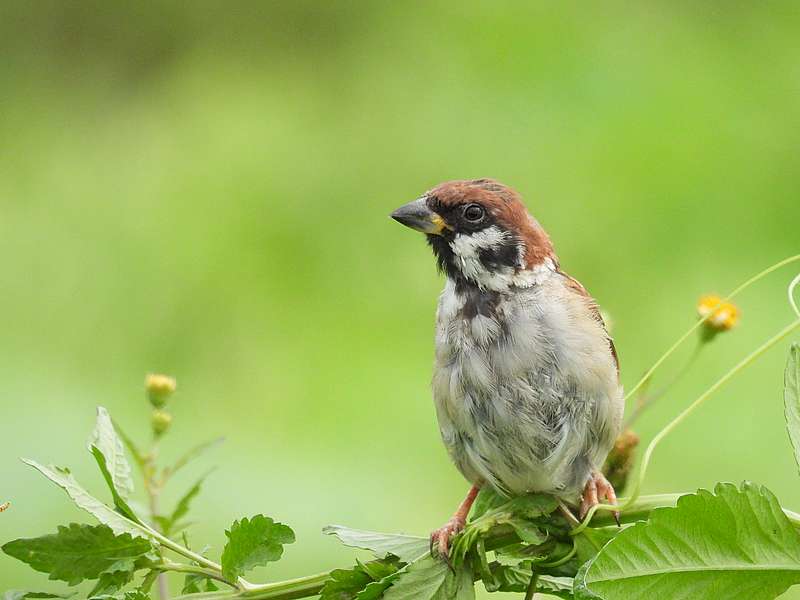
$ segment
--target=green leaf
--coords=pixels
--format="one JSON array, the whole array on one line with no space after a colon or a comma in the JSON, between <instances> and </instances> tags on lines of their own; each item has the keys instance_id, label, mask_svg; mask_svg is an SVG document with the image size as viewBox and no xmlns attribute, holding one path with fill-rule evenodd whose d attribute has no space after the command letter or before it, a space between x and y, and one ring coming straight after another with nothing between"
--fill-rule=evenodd
<instances>
[{"instance_id":1,"label":"green leaf","mask_svg":"<svg viewBox=\"0 0 800 600\"><path fill-rule=\"evenodd\" d=\"M189 462L199 457L207 451L225 441L225 437L220 437L218 438L204 442L192 448L179 458L172 466L165 469L165 476L170 477L182 468L186 466Z\"/></svg>"},{"instance_id":2,"label":"green leaf","mask_svg":"<svg viewBox=\"0 0 800 600\"><path fill-rule=\"evenodd\" d=\"M364 600L376 598L380 598L384 590L390 586L393 580L393 576L397 574L399 565L397 557L389 559L372 561L366 563L358 562L356 566L351 569L338 569L331 572L331 577L325 584L320 593L320 600Z\"/></svg>"},{"instance_id":3,"label":"green leaf","mask_svg":"<svg viewBox=\"0 0 800 600\"><path fill-rule=\"evenodd\" d=\"M86 579L95 579L121 561L146 556L152 549L150 542L140 538L135 538L128 534L115 535L110 527L103 525L93 526L73 523L66 527L60 526L57 533L36 538L15 540L7 543L2 547L3 552L26 563L37 571L48 573L50 579L66 581L69 585L75 585Z\"/></svg>"},{"instance_id":4,"label":"green leaf","mask_svg":"<svg viewBox=\"0 0 800 600\"><path fill-rule=\"evenodd\" d=\"M556 510L558 504L555 498L548 495L530 494L509 499L498 505L496 500L487 501L485 511L478 517L469 522L463 532L454 538L451 557L456 564L475 546L480 538L494 528L500 525L510 525L523 541L534 544L542 544L549 536L541 527L546 523L550 525L549 520L541 520Z\"/></svg>"},{"instance_id":5,"label":"green leaf","mask_svg":"<svg viewBox=\"0 0 800 600\"><path fill-rule=\"evenodd\" d=\"M542 575L537 579L536 592L569 600L574 599L573 590L573 579L566 577L554 577Z\"/></svg>"},{"instance_id":6,"label":"green leaf","mask_svg":"<svg viewBox=\"0 0 800 600\"><path fill-rule=\"evenodd\" d=\"M28 459L21 459L26 464L33 467L65 491L79 507L91 514L102 523L109 526L117 535L127 533L133 536L148 537L147 530L141 525L122 515L91 495L78 484L68 469L54 466L45 466Z\"/></svg>"},{"instance_id":7,"label":"green leaf","mask_svg":"<svg viewBox=\"0 0 800 600\"><path fill-rule=\"evenodd\" d=\"M93 448L97 448L105 460L105 466L110 476L111 481L110 486L116 497L127 500L134 491L134 486L131 474L131 468L125 456L123 442L117 434L111 419L105 407L98 406L95 427L90 437L88 447L91 453Z\"/></svg>"},{"instance_id":8,"label":"green leaf","mask_svg":"<svg viewBox=\"0 0 800 600\"><path fill-rule=\"evenodd\" d=\"M383 599L388 600L407 600L412 598L416 600L475 600L472 571L464 565L454 571L443 561L432 557L428 555L407 566L393 584L384 594Z\"/></svg>"},{"instance_id":9,"label":"green leaf","mask_svg":"<svg viewBox=\"0 0 800 600\"><path fill-rule=\"evenodd\" d=\"M516 533L523 542L536 545L541 544L547 540L547 535L540 530L539 527L532 523L521 519L511 519L510 524Z\"/></svg>"},{"instance_id":10,"label":"green leaf","mask_svg":"<svg viewBox=\"0 0 800 600\"><path fill-rule=\"evenodd\" d=\"M70 593L58 594L46 592L35 592L16 590L7 590L3 596L3 600L13 600L36 599L51 599L55 598L66 599L74 596L74 592Z\"/></svg>"},{"instance_id":11,"label":"green leaf","mask_svg":"<svg viewBox=\"0 0 800 600\"><path fill-rule=\"evenodd\" d=\"M181 594L188 594L206 592L216 591L219 589L213 580L200 574L188 573L185 578Z\"/></svg>"},{"instance_id":12,"label":"green leaf","mask_svg":"<svg viewBox=\"0 0 800 600\"><path fill-rule=\"evenodd\" d=\"M116 593L132 580L136 569L134 558L127 558L115 562L110 567L100 574L94 587L87 596L91 598L104 595L111 595Z\"/></svg>"},{"instance_id":13,"label":"green leaf","mask_svg":"<svg viewBox=\"0 0 800 600\"><path fill-rule=\"evenodd\" d=\"M513 498L504 505L504 511L509 512L516 516L529 519L533 519L551 514L558 508L558 502L553 496L541 494L527 494L529 495L520 496Z\"/></svg>"},{"instance_id":14,"label":"green leaf","mask_svg":"<svg viewBox=\"0 0 800 600\"><path fill-rule=\"evenodd\" d=\"M331 525L323 528L323 533L327 535L334 535L345 546L369 550L379 558L385 558L390 555L398 557L402 562L410 563L429 552L430 540L426 538L401 534L391 534L353 529L336 525Z\"/></svg>"},{"instance_id":15,"label":"green leaf","mask_svg":"<svg viewBox=\"0 0 800 600\"><path fill-rule=\"evenodd\" d=\"M470 511L469 520L472 521L482 516L488 511L496 508L508 502L508 498L501 495L488 485L481 488Z\"/></svg>"},{"instance_id":16,"label":"green leaf","mask_svg":"<svg viewBox=\"0 0 800 600\"><path fill-rule=\"evenodd\" d=\"M611 527L591 528L586 529L574 538L577 548L576 558L581 566L595 556L608 542L619 534L623 529L616 526Z\"/></svg>"},{"instance_id":17,"label":"green leaf","mask_svg":"<svg viewBox=\"0 0 800 600\"><path fill-rule=\"evenodd\" d=\"M582 599L600 597L606 600L656 597L667 598L745 598L756 600L776 598L790 586L800 582L800 537L782 511L774 495L765 488L744 482L739 490L732 484L718 484L713 494L706 490L681 497L675 508L658 508L653 511L648 522L641 522L624 530L605 545L595 558L584 565L574 580L576 597Z\"/></svg>"},{"instance_id":18,"label":"green leaf","mask_svg":"<svg viewBox=\"0 0 800 600\"><path fill-rule=\"evenodd\" d=\"M784 386L784 408L788 434L794 450L795 460L800 469L800 344L794 342L790 350L785 371Z\"/></svg>"},{"instance_id":19,"label":"green leaf","mask_svg":"<svg viewBox=\"0 0 800 600\"><path fill-rule=\"evenodd\" d=\"M321 590L319 600L354 600L359 592L363 590L366 586L374 581L370 576L359 567L351 569L336 569L330 572L330 578L325 584Z\"/></svg>"},{"instance_id":20,"label":"green leaf","mask_svg":"<svg viewBox=\"0 0 800 600\"><path fill-rule=\"evenodd\" d=\"M228 539L221 558L223 573L228 580L235 580L246 571L257 566L262 566L280 559L283 552L283 545L293 543L296 538L291 528L286 525L274 522L271 518L259 514L250 519L246 518L234 522L230 530L225 532Z\"/></svg>"},{"instance_id":21,"label":"green leaf","mask_svg":"<svg viewBox=\"0 0 800 600\"><path fill-rule=\"evenodd\" d=\"M514 565L498 565L491 570L497 586L497 591L525 593L532 577L531 561L522 561ZM553 577L545 575L538 575L535 591L539 593L547 594L561 598L573 598L573 578L561 577Z\"/></svg>"},{"instance_id":22,"label":"green leaf","mask_svg":"<svg viewBox=\"0 0 800 600\"><path fill-rule=\"evenodd\" d=\"M376 600L383 597L384 592L402 575L402 571L398 571L381 579L370 583L356 595L354 600Z\"/></svg>"},{"instance_id":23,"label":"green leaf","mask_svg":"<svg viewBox=\"0 0 800 600\"><path fill-rule=\"evenodd\" d=\"M179 500L171 515L159 519L159 522L165 535L169 535L175 525L181 519L188 514L191 502L199 493L203 482L207 476L207 474L201 477Z\"/></svg>"},{"instance_id":24,"label":"green leaf","mask_svg":"<svg viewBox=\"0 0 800 600\"><path fill-rule=\"evenodd\" d=\"M112 498L117 512L129 519L135 522L140 522L134 511L123 498L119 495L113 482L112 476L109 470L104 456L97 447L93 446L89 449L97 463L102 475L108 486L112 494Z\"/></svg>"}]
</instances>

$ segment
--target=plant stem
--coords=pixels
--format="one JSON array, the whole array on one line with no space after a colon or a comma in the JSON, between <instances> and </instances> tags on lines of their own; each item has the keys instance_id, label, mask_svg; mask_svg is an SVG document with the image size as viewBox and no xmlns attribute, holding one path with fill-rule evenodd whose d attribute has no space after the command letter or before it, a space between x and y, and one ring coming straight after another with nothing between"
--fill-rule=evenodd
<instances>
[{"instance_id":1,"label":"plant stem","mask_svg":"<svg viewBox=\"0 0 800 600\"><path fill-rule=\"evenodd\" d=\"M274 583L253 586L242 593L242 597L255 600L278 599L289 599L306 597L312 595L317 595L325 583L330 577L330 571L322 573Z\"/></svg>"},{"instance_id":2,"label":"plant stem","mask_svg":"<svg viewBox=\"0 0 800 600\"><path fill-rule=\"evenodd\" d=\"M534 571L535 567L532 567L532 574L531 579L528 585L525 596L525 600L533 600L535 593L536 589L536 585L538 581L538 574Z\"/></svg>"},{"instance_id":3,"label":"plant stem","mask_svg":"<svg viewBox=\"0 0 800 600\"><path fill-rule=\"evenodd\" d=\"M143 470L142 468L145 489L148 497L151 520L155 529L156 518L159 514L158 501L160 490L155 480L156 469L155 458L157 455L157 443L154 439L151 449L144 461ZM158 589L161 600L169 600L169 593L167 577L164 572L159 572L157 579ZM159 548L159 555L162 554Z\"/></svg>"},{"instance_id":4,"label":"plant stem","mask_svg":"<svg viewBox=\"0 0 800 600\"><path fill-rule=\"evenodd\" d=\"M149 535L156 540L163 546L182 556L191 560L202 566L217 572L221 573L222 569L219 564L191 551L187 548L177 543L155 530L148 527L147 530Z\"/></svg>"},{"instance_id":5,"label":"plant stem","mask_svg":"<svg viewBox=\"0 0 800 600\"><path fill-rule=\"evenodd\" d=\"M227 579L217 570L205 568L193 565L188 565L181 563L177 563L169 560L165 560L161 563L156 564L151 568L163 571L170 571L184 573L189 573L201 575L205 577L219 581L236 589L237 585Z\"/></svg>"},{"instance_id":6,"label":"plant stem","mask_svg":"<svg viewBox=\"0 0 800 600\"><path fill-rule=\"evenodd\" d=\"M682 368L675 374L671 380L657 391L651 394L645 394L641 402L637 403L632 413L626 420L623 426L623 430L630 429L643 412L650 407L661 397L673 387L691 368L702 350L707 343L701 339L699 339L691 355Z\"/></svg>"},{"instance_id":7,"label":"plant stem","mask_svg":"<svg viewBox=\"0 0 800 600\"><path fill-rule=\"evenodd\" d=\"M638 477L635 482L633 492L627 503L623 503L618 506L603 504L596 505L590 509L582 524L572 531L577 534L581 532L588 524L597 510L619 511L622 513L630 509L639 496L643 479L645 475L653 453L658 444L701 404L705 401L732 378L751 364L769 349L791 333L800 327L800 319L789 324L743 359L702 394L659 432L649 444L644 454Z\"/></svg>"},{"instance_id":8,"label":"plant stem","mask_svg":"<svg viewBox=\"0 0 800 600\"><path fill-rule=\"evenodd\" d=\"M210 592L177 596L172 600L292 600L317 596L331 576L331 570L321 573L284 581L258 585L251 584L245 589ZM654 508L675 506L678 500L683 494L660 494L641 496L637 499L621 499L622 504L630 504L628 509L620 515L621 523L626 524L645 520ZM492 530L483 540L485 551L494 550L519 543L520 539L509 525L501 525ZM202 574L212 577L229 585L232 583L213 576L214 568L209 569L167 562L169 570ZM593 527L616 526L610 514L604 513L596 516L592 523ZM796 528L800 530L800 514L782 508L784 513ZM172 568L175 564L180 568ZM574 550L568 554L573 555Z\"/></svg>"},{"instance_id":9,"label":"plant stem","mask_svg":"<svg viewBox=\"0 0 800 600\"><path fill-rule=\"evenodd\" d=\"M644 455L639 476L636 481L633 493L631 495L631 501L635 500L639 494L642 480L647 469L653 453L658 444L702 403L741 371L750 365L768 350L800 326L800 320L796 320L785 327L742 360L702 394L690 405L661 430L653 439L648 446Z\"/></svg>"},{"instance_id":10,"label":"plant stem","mask_svg":"<svg viewBox=\"0 0 800 600\"><path fill-rule=\"evenodd\" d=\"M653 374L673 352L701 326L711 317L711 313L704 318L699 320L663 354L625 396L624 401L627 402ZM767 275L787 265L800 260L800 255L794 255L774 264L752 277L736 288L726 296L724 300L730 300L741 292Z\"/></svg>"},{"instance_id":11,"label":"plant stem","mask_svg":"<svg viewBox=\"0 0 800 600\"><path fill-rule=\"evenodd\" d=\"M175 597L174 600L222 600L229 599L268 600L290 600L318 595L325 583L331 576L331 570L321 573L289 580L259 585L251 585L248 589L237 592L213 592L180 596Z\"/></svg>"}]
</instances>

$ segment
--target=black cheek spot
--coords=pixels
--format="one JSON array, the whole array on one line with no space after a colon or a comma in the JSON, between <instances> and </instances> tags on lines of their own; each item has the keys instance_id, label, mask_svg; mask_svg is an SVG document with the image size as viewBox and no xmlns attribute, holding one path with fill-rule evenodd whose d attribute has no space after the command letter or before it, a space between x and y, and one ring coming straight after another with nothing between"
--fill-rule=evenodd
<instances>
[{"instance_id":1,"label":"black cheek spot","mask_svg":"<svg viewBox=\"0 0 800 600\"><path fill-rule=\"evenodd\" d=\"M497 269L501 267L516 267L519 260L519 250L515 241L510 241L496 248L484 248L479 251L479 259L483 265L490 269Z\"/></svg>"}]
</instances>

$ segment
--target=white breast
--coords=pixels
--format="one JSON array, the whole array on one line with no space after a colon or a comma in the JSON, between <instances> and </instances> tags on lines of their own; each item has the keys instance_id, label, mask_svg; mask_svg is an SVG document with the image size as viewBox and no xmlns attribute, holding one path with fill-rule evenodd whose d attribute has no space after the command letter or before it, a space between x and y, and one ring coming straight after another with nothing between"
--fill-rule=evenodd
<instances>
[{"instance_id":1,"label":"white breast","mask_svg":"<svg viewBox=\"0 0 800 600\"><path fill-rule=\"evenodd\" d=\"M622 409L621 391L606 332L601 323L594 318L585 299L566 287L564 277L553 269L540 273L531 285L500 293L489 289L458 292L449 280L441 296L437 318L436 349L433 390L442 437L455 463L470 481L488 481L500 490L513 494L534 491L556 493L565 497L578 494L591 470L600 467L618 432Z\"/></svg>"}]
</instances>

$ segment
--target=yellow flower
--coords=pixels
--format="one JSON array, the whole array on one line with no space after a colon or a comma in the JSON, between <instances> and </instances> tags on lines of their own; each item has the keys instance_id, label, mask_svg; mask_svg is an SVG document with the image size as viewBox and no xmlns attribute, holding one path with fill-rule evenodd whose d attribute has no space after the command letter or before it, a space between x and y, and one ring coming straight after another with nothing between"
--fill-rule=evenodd
<instances>
[{"instance_id":1,"label":"yellow flower","mask_svg":"<svg viewBox=\"0 0 800 600\"><path fill-rule=\"evenodd\" d=\"M698 314L701 319L708 319L704 322L706 334L712 336L718 332L730 330L739 322L739 310L737 306L729 302L725 302L718 295L704 295L698 300L697 309Z\"/></svg>"},{"instance_id":2,"label":"yellow flower","mask_svg":"<svg viewBox=\"0 0 800 600\"><path fill-rule=\"evenodd\" d=\"M147 374L145 381L145 388L148 398L154 408L163 408L166 404L168 399L177 387L175 379L166 375L158 374Z\"/></svg>"}]
</instances>

